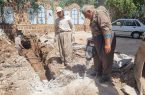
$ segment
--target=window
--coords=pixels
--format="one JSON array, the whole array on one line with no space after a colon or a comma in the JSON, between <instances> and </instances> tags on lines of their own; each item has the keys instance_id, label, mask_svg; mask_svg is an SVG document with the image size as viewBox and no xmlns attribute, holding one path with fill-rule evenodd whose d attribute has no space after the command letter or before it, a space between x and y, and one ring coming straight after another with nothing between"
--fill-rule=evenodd
<instances>
[{"instance_id":1,"label":"window","mask_svg":"<svg viewBox=\"0 0 145 95\"><path fill-rule=\"evenodd\" d=\"M132 21L132 26L137 26L135 22L136 21Z\"/></svg>"},{"instance_id":2,"label":"window","mask_svg":"<svg viewBox=\"0 0 145 95\"><path fill-rule=\"evenodd\" d=\"M79 13L79 24L84 24L85 17L84 16L80 11Z\"/></svg>"},{"instance_id":3,"label":"window","mask_svg":"<svg viewBox=\"0 0 145 95\"><path fill-rule=\"evenodd\" d=\"M13 11L12 7L5 7L4 10L4 22L8 24L12 24L14 22ZM2 19L1 17L1 21L2 23Z\"/></svg>"},{"instance_id":4,"label":"window","mask_svg":"<svg viewBox=\"0 0 145 95\"><path fill-rule=\"evenodd\" d=\"M72 15L72 23L74 24L78 24L78 12L76 8L72 9L72 13L71 11Z\"/></svg>"},{"instance_id":5,"label":"window","mask_svg":"<svg viewBox=\"0 0 145 95\"><path fill-rule=\"evenodd\" d=\"M137 26L141 26L139 22L137 21L135 21L136 25Z\"/></svg>"},{"instance_id":6,"label":"window","mask_svg":"<svg viewBox=\"0 0 145 95\"><path fill-rule=\"evenodd\" d=\"M125 20L119 20L111 24L114 26L119 26L123 25L124 21Z\"/></svg>"},{"instance_id":7,"label":"window","mask_svg":"<svg viewBox=\"0 0 145 95\"><path fill-rule=\"evenodd\" d=\"M34 10L31 8L29 8L28 11L29 16L29 20L31 24L37 24L37 13L34 13Z\"/></svg>"},{"instance_id":8,"label":"window","mask_svg":"<svg viewBox=\"0 0 145 95\"><path fill-rule=\"evenodd\" d=\"M54 24L54 20L53 11L52 10L48 10L47 13L47 24Z\"/></svg>"},{"instance_id":9,"label":"window","mask_svg":"<svg viewBox=\"0 0 145 95\"><path fill-rule=\"evenodd\" d=\"M124 22L124 26L136 26L135 22L131 20L127 20Z\"/></svg>"},{"instance_id":10,"label":"window","mask_svg":"<svg viewBox=\"0 0 145 95\"><path fill-rule=\"evenodd\" d=\"M41 5L39 6L38 15L38 24L45 24L45 8Z\"/></svg>"},{"instance_id":11,"label":"window","mask_svg":"<svg viewBox=\"0 0 145 95\"><path fill-rule=\"evenodd\" d=\"M30 23L33 24L45 24L46 23L45 20L45 8L41 5L40 4L38 11L38 13L33 11L35 10L31 8L28 9L29 19Z\"/></svg>"}]
</instances>

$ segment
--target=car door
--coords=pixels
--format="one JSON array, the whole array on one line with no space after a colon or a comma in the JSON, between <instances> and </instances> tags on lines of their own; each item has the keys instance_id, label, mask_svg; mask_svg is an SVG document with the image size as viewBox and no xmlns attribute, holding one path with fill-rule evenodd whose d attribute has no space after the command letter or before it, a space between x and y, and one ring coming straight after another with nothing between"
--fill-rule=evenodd
<instances>
[{"instance_id":1,"label":"car door","mask_svg":"<svg viewBox=\"0 0 145 95\"><path fill-rule=\"evenodd\" d=\"M144 32L145 31L145 27L144 26L139 20L135 20L136 25L135 30L136 31L140 32Z\"/></svg>"},{"instance_id":2,"label":"car door","mask_svg":"<svg viewBox=\"0 0 145 95\"><path fill-rule=\"evenodd\" d=\"M138 31L139 27L138 29L139 25L138 27L135 21L136 20L127 20L123 22L125 23L124 24L122 28L123 32L122 33L123 36L131 36L131 33L134 31Z\"/></svg>"}]
</instances>

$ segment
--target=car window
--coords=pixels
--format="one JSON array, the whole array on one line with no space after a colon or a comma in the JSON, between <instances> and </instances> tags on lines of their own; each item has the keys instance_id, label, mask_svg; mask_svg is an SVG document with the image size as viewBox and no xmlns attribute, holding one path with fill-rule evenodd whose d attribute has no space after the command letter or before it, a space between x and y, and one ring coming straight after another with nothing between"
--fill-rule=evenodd
<instances>
[{"instance_id":1,"label":"car window","mask_svg":"<svg viewBox=\"0 0 145 95\"><path fill-rule=\"evenodd\" d=\"M137 21L135 21L136 25L137 26L141 26L139 22Z\"/></svg>"},{"instance_id":2,"label":"car window","mask_svg":"<svg viewBox=\"0 0 145 95\"><path fill-rule=\"evenodd\" d=\"M123 25L124 20L119 20L113 23L111 24L114 26L119 26ZM118 25L119 22L121 25Z\"/></svg>"},{"instance_id":3,"label":"car window","mask_svg":"<svg viewBox=\"0 0 145 95\"><path fill-rule=\"evenodd\" d=\"M124 26L136 26L136 23L134 21L130 20L126 20L125 22L124 20Z\"/></svg>"}]
</instances>

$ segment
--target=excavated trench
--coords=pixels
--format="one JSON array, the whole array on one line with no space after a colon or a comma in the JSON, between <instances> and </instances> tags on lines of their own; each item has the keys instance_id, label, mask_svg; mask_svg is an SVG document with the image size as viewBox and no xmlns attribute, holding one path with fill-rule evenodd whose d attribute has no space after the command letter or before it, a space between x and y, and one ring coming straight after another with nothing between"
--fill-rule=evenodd
<instances>
[{"instance_id":1,"label":"excavated trench","mask_svg":"<svg viewBox=\"0 0 145 95\"><path fill-rule=\"evenodd\" d=\"M26 58L34 69L37 74L39 75L41 81L42 80L50 80L55 78L53 77L57 75L57 73L55 72L52 71L56 71L57 67L56 69L54 67L52 70L50 66L49 68L50 64L48 64L52 62L52 59L50 60L51 59L47 60L46 58L49 52L53 50L53 47L49 46L47 48L47 46L42 44L39 39L35 36L27 36L27 41L31 43L31 48L28 43L28 45L26 44L25 50L24 48L22 51L22 55L26 57ZM27 48L26 47L30 47L29 49ZM53 70L54 68L55 70Z\"/></svg>"},{"instance_id":2,"label":"excavated trench","mask_svg":"<svg viewBox=\"0 0 145 95\"><path fill-rule=\"evenodd\" d=\"M45 72L44 67L42 63L39 59L40 58L36 56L36 51L37 53L36 47L35 43L36 44L34 41L36 40L33 38L29 38L31 44L31 48L29 49L24 49L22 52L23 56L25 56L30 63L31 65L39 76L41 80L46 80Z\"/></svg>"},{"instance_id":3,"label":"excavated trench","mask_svg":"<svg viewBox=\"0 0 145 95\"><path fill-rule=\"evenodd\" d=\"M53 45L48 45L41 43L37 36L36 35L26 34L24 36L24 42L22 43L24 48L21 53L28 61L34 69L35 71L39 76L41 81L45 80L49 80L54 79L58 76L60 72L59 67L63 67L63 65L62 65L60 60L59 57L51 57L52 53L56 51ZM10 33L6 33L8 37L12 43L14 42L14 33L10 32L12 33L8 32ZM54 64L57 65L59 66L55 66L52 64L54 60L58 62L56 63L61 63L59 64ZM11 39L12 37L13 39Z\"/></svg>"}]
</instances>

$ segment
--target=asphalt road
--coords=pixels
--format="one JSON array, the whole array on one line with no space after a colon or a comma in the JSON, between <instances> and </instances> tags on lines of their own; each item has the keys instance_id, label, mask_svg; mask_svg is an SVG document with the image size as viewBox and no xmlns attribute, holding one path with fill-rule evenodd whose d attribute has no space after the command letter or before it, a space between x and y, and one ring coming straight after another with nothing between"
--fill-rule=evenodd
<instances>
[{"instance_id":1,"label":"asphalt road","mask_svg":"<svg viewBox=\"0 0 145 95\"><path fill-rule=\"evenodd\" d=\"M119 37L117 36L116 48L116 52L125 53L123 54L132 55L134 56L135 55L137 51L139 46L140 46L142 39L134 39L130 37ZM82 32L84 33L80 32L76 32L74 35L75 39L75 43L82 44L82 45L86 45L87 38L90 38L91 37L91 33L89 32Z\"/></svg>"},{"instance_id":2,"label":"asphalt road","mask_svg":"<svg viewBox=\"0 0 145 95\"><path fill-rule=\"evenodd\" d=\"M128 37L117 37L116 48L116 52L125 53L123 54L133 55L133 57L136 53L141 43L142 39L135 39Z\"/></svg>"}]
</instances>

